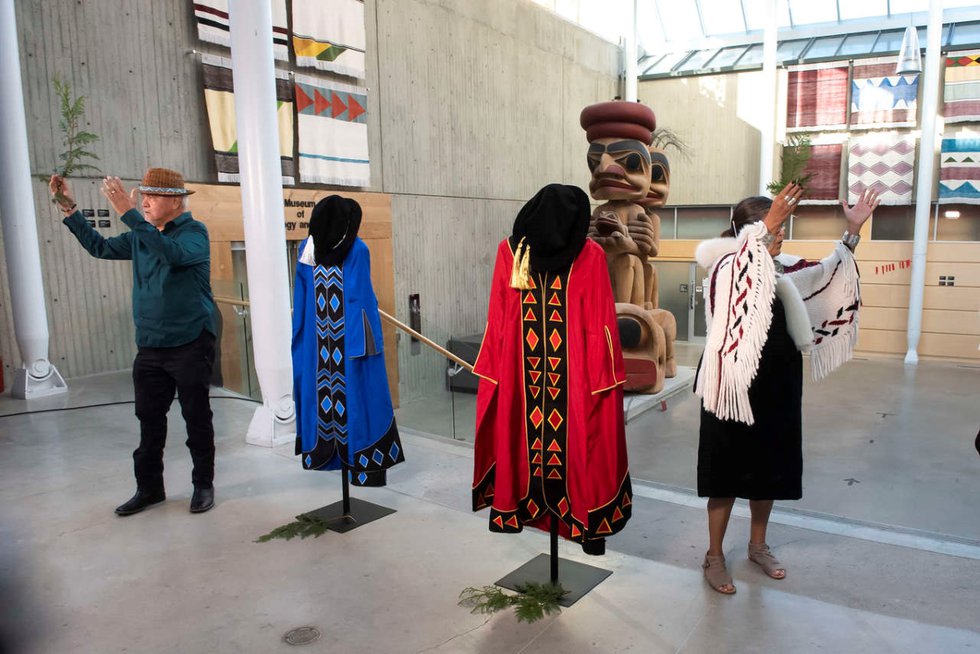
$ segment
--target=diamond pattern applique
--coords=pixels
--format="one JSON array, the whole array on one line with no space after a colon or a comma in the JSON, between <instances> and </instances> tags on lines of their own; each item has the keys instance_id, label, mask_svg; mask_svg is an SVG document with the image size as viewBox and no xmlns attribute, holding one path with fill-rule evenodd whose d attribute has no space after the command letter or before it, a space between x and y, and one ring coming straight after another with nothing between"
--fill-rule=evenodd
<instances>
[{"instance_id":1,"label":"diamond pattern applique","mask_svg":"<svg viewBox=\"0 0 980 654\"><path fill-rule=\"evenodd\" d=\"M549 423L552 427L556 432L561 425L563 421L563 419L556 409L553 409L548 419Z\"/></svg>"},{"instance_id":2,"label":"diamond pattern applique","mask_svg":"<svg viewBox=\"0 0 980 654\"><path fill-rule=\"evenodd\" d=\"M343 358L343 356L339 348L335 348L333 351L332 357L335 362L338 366Z\"/></svg>"},{"instance_id":3,"label":"diamond pattern applique","mask_svg":"<svg viewBox=\"0 0 980 654\"><path fill-rule=\"evenodd\" d=\"M358 461L361 466L362 467L366 467L369 463L369 459L363 454L361 454L358 459Z\"/></svg>"},{"instance_id":4,"label":"diamond pattern applique","mask_svg":"<svg viewBox=\"0 0 980 654\"><path fill-rule=\"evenodd\" d=\"M325 413L329 413L333 407L333 403L329 395L326 395L321 403L321 407Z\"/></svg>"},{"instance_id":5,"label":"diamond pattern applique","mask_svg":"<svg viewBox=\"0 0 980 654\"><path fill-rule=\"evenodd\" d=\"M564 516L568 511L568 505L567 498L564 497L558 502L557 507L561 515Z\"/></svg>"},{"instance_id":6,"label":"diamond pattern applique","mask_svg":"<svg viewBox=\"0 0 980 654\"><path fill-rule=\"evenodd\" d=\"M317 305L321 312L324 308L326 304L326 302L323 296L324 295L318 295L318 296L316 300Z\"/></svg>"},{"instance_id":7,"label":"diamond pattern applique","mask_svg":"<svg viewBox=\"0 0 980 654\"><path fill-rule=\"evenodd\" d=\"M536 516L539 512L539 508L533 499L529 499L527 504L527 508L532 518Z\"/></svg>"},{"instance_id":8,"label":"diamond pattern applique","mask_svg":"<svg viewBox=\"0 0 980 654\"><path fill-rule=\"evenodd\" d=\"M329 360L329 351L326 347L325 345L321 347L320 352L319 351L321 360L325 362Z\"/></svg>"},{"instance_id":9,"label":"diamond pattern applique","mask_svg":"<svg viewBox=\"0 0 980 654\"><path fill-rule=\"evenodd\" d=\"M381 465L384 460L384 454L380 450L376 449L372 455L372 459L376 464Z\"/></svg>"},{"instance_id":10,"label":"diamond pattern applique","mask_svg":"<svg viewBox=\"0 0 980 654\"><path fill-rule=\"evenodd\" d=\"M562 343L562 339L560 334L558 333L557 329L553 329L553 330L549 338L549 342L553 349L557 350Z\"/></svg>"},{"instance_id":11,"label":"diamond pattern applique","mask_svg":"<svg viewBox=\"0 0 980 654\"><path fill-rule=\"evenodd\" d=\"M333 295L330 300L331 309L335 312L337 311L340 304L340 301L337 295Z\"/></svg>"},{"instance_id":12,"label":"diamond pattern applique","mask_svg":"<svg viewBox=\"0 0 980 654\"><path fill-rule=\"evenodd\" d=\"M305 462L307 467L311 467L312 465L312 459L310 455L306 455Z\"/></svg>"},{"instance_id":13,"label":"diamond pattern applique","mask_svg":"<svg viewBox=\"0 0 980 654\"><path fill-rule=\"evenodd\" d=\"M544 417L539 407L535 407L529 417L535 429L539 428L543 421Z\"/></svg>"},{"instance_id":14,"label":"diamond pattern applique","mask_svg":"<svg viewBox=\"0 0 980 654\"><path fill-rule=\"evenodd\" d=\"M334 405L336 411L339 416L343 416L346 410L344 404L338 400Z\"/></svg>"},{"instance_id":15,"label":"diamond pattern applique","mask_svg":"<svg viewBox=\"0 0 980 654\"><path fill-rule=\"evenodd\" d=\"M533 328L529 328L527 333L526 338L527 343L531 350L535 350L540 340Z\"/></svg>"},{"instance_id":16,"label":"diamond pattern applique","mask_svg":"<svg viewBox=\"0 0 980 654\"><path fill-rule=\"evenodd\" d=\"M389 451L389 456L393 461L397 461L399 453L400 453L400 449L397 443L393 443Z\"/></svg>"}]
</instances>

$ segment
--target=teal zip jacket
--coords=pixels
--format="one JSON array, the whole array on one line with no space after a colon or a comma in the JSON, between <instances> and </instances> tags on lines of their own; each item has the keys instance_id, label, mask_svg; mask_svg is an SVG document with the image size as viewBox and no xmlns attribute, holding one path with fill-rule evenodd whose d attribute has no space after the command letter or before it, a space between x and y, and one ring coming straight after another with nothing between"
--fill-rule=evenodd
<instances>
[{"instance_id":1,"label":"teal zip jacket","mask_svg":"<svg viewBox=\"0 0 980 654\"><path fill-rule=\"evenodd\" d=\"M65 218L64 223L87 251L94 257L111 260L131 260L133 275L132 303L137 346L142 347L173 347L193 342L205 329L216 336L215 308L210 283L210 244L206 226L186 211L170 222L160 231L150 223L134 208L122 215L121 219L131 231L107 239L93 229L78 210Z\"/></svg>"}]
</instances>

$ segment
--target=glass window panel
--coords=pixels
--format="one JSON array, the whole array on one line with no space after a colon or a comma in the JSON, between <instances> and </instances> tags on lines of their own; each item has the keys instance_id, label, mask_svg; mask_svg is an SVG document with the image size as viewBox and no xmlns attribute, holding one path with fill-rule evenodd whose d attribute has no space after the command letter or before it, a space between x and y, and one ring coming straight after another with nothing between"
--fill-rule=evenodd
<instances>
[{"instance_id":1,"label":"glass window panel","mask_svg":"<svg viewBox=\"0 0 980 654\"><path fill-rule=\"evenodd\" d=\"M681 71L696 71L701 70L709 59L714 56L717 51L713 49L709 50L701 50L696 52L676 70Z\"/></svg>"},{"instance_id":2,"label":"glass window panel","mask_svg":"<svg viewBox=\"0 0 980 654\"><path fill-rule=\"evenodd\" d=\"M738 67L761 65L763 58L763 46L760 44L755 44L750 47L744 56L739 59L737 63Z\"/></svg>"},{"instance_id":3,"label":"glass window panel","mask_svg":"<svg viewBox=\"0 0 980 654\"><path fill-rule=\"evenodd\" d=\"M815 40L813 44L806 52L805 59L813 59L831 57L835 55L843 40L843 37L837 36L832 37L824 37Z\"/></svg>"},{"instance_id":4,"label":"glass window panel","mask_svg":"<svg viewBox=\"0 0 980 654\"><path fill-rule=\"evenodd\" d=\"M765 30L766 16L765 3L754 0L746 0L743 4L745 11L745 15L749 31ZM781 1L778 5L778 25L781 27L790 27L788 4Z\"/></svg>"},{"instance_id":5,"label":"glass window panel","mask_svg":"<svg viewBox=\"0 0 980 654\"><path fill-rule=\"evenodd\" d=\"M679 53L672 53L665 56L653 66L644 72L644 74L661 74L670 72L683 58L687 56L688 52L681 52Z\"/></svg>"},{"instance_id":6,"label":"glass window panel","mask_svg":"<svg viewBox=\"0 0 980 654\"><path fill-rule=\"evenodd\" d=\"M906 206L878 206L872 218L872 225L871 236L873 240L912 240L914 235L915 209L914 205Z\"/></svg>"},{"instance_id":7,"label":"glass window panel","mask_svg":"<svg viewBox=\"0 0 980 654\"><path fill-rule=\"evenodd\" d=\"M839 205L810 205L808 206L800 206L794 213L791 230L787 238L793 240L835 240L840 238L846 227L846 221Z\"/></svg>"},{"instance_id":8,"label":"glass window panel","mask_svg":"<svg viewBox=\"0 0 980 654\"><path fill-rule=\"evenodd\" d=\"M740 3L736 0L700 0L701 14L706 34L710 35L729 34L739 32L744 32L744 23Z\"/></svg>"},{"instance_id":9,"label":"glass window panel","mask_svg":"<svg viewBox=\"0 0 980 654\"><path fill-rule=\"evenodd\" d=\"M719 68L732 66L742 53L746 50L745 46L723 48L709 63L710 68Z\"/></svg>"},{"instance_id":10,"label":"glass window panel","mask_svg":"<svg viewBox=\"0 0 980 654\"><path fill-rule=\"evenodd\" d=\"M837 14L836 3L826 1L816 2L812 0L789 0L794 25L829 22L836 22L838 18Z\"/></svg>"},{"instance_id":11,"label":"glass window panel","mask_svg":"<svg viewBox=\"0 0 980 654\"><path fill-rule=\"evenodd\" d=\"M677 239L703 239L717 237L729 227L731 216L731 209L727 207L678 207L677 212Z\"/></svg>"},{"instance_id":12,"label":"glass window panel","mask_svg":"<svg viewBox=\"0 0 980 654\"><path fill-rule=\"evenodd\" d=\"M915 12L926 12L929 8L929 0L890 0L891 13L893 16ZM947 0L947 7L948 5L949 0ZM968 0L971 2L975 0Z\"/></svg>"},{"instance_id":13,"label":"glass window panel","mask_svg":"<svg viewBox=\"0 0 980 654\"><path fill-rule=\"evenodd\" d=\"M960 46L980 44L980 22L972 23L957 23L953 32L953 36L952 45Z\"/></svg>"},{"instance_id":14,"label":"glass window panel","mask_svg":"<svg viewBox=\"0 0 980 654\"><path fill-rule=\"evenodd\" d=\"M808 39L803 39L799 40L785 41L778 44L776 57L778 61L783 61L798 60L800 54L810 40Z\"/></svg>"},{"instance_id":15,"label":"glass window panel","mask_svg":"<svg viewBox=\"0 0 980 654\"><path fill-rule=\"evenodd\" d=\"M887 0L839 0L840 20L845 20L872 17L883 17L888 15L888 4Z\"/></svg>"},{"instance_id":16,"label":"glass window panel","mask_svg":"<svg viewBox=\"0 0 980 654\"><path fill-rule=\"evenodd\" d=\"M974 205L944 205L939 208L939 221L936 234L937 241L980 241L980 206ZM946 218L944 214L950 211L959 211L960 215L957 219Z\"/></svg>"},{"instance_id":17,"label":"glass window panel","mask_svg":"<svg viewBox=\"0 0 980 654\"><path fill-rule=\"evenodd\" d=\"M841 56L870 53L877 37L877 33L867 33L865 34L855 34L847 36L843 45L838 54Z\"/></svg>"},{"instance_id":18,"label":"glass window panel","mask_svg":"<svg viewBox=\"0 0 980 654\"><path fill-rule=\"evenodd\" d=\"M692 40L703 37L701 30L698 12L693 0L662 0L658 3L659 9L659 16L663 23L663 30L668 40L677 41Z\"/></svg>"},{"instance_id":19,"label":"glass window panel","mask_svg":"<svg viewBox=\"0 0 980 654\"><path fill-rule=\"evenodd\" d=\"M874 53L889 53L893 52L897 53L900 49L904 34L904 30L891 30L882 32L874 49ZM920 41L920 45L924 43Z\"/></svg>"}]
</instances>

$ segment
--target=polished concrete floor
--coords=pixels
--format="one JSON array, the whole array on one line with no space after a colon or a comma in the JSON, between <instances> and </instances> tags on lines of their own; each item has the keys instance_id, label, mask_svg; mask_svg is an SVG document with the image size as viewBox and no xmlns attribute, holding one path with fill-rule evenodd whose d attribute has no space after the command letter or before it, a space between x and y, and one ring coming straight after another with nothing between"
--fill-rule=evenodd
<instances>
[{"instance_id":1,"label":"polished concrete floor","mask_svg":"<svg viewBox=\"0 0 980 654\"><path fill-rule=\"evenodd\" d=\"M737 507L725 547L739 593L721 597L705 586L698 566L705 547L704 502L692 494L698 404L688 393L670 398L667 411L647 411L627 425L636 496L631 524L610 541L606 557L586 558L577 546L561 543L561 556L603 567L614 573L575 605L537 623L520 625L511 614L473 615L456 603L463 587L489 584L548 548L546 534L497 535L487 532L487 513L472 514L468 494L472 464L472 398L455 397L458 442L451 439L450 398L445 394L398 410L407 462L393 470L384 489L353 489L354 496L397 509L396 513L345 534L328 533L316 539L254 543L256 538L303 512L340 499L339 475L302 471L289 446L269 450L243 444L254 404L216 390L217 507L202 515L189 515L190 465L178 410L171 413L171 442L166 454L168 502L138 515L119 519L111 510L132 493L131 457L136 431L127 374L72 379L70 396L27 404L0 396L0 608L37 639L37 652L812 652L980 652L980 459L972 445L980 419L980 369L927 361L909 372L896 360L854 361L824 383L806 385L804 500L776 506L768 540L790 571L783 582L769 579L743 557L749 527L744 507ZM286 631L312 625L322 633L318 641L296 648L282 641ZM2 593L13 576L25 581L13 604Z\"/></svg>"}]
</instances>

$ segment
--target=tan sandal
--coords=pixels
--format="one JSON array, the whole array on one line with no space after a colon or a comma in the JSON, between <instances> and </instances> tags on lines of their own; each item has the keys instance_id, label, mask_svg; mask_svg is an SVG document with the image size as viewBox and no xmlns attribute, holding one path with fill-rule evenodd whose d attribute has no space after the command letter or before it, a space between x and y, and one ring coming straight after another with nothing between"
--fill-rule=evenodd
<instances>
[{"instance_id":1,"label":"tan sandal","mask_svg":"<svg viewBox=\"0 0 980 654\"><path fill-rule=\"evenodd\" d=\"M736 592L731 575L728 573L724 555L713 556L706 553L703 565L705 578L711 587L717 592L728 595L733 594ZM725 586L729 586L730 590L723 589Z\"/></svg>"},{"instance_id":2,"label":"tan sandal","mask_svg":"<svg viewBox=\"0 0 980 654\"><path fill-rule=\"evenodd\" d=\"M764 543L760 544L755 544L750 542L748 545L748 559L759 565L768 576L774 579L780 580L786 578L786 570L775 556L773 556L768 545Z\"/></svg>"}]
</instances>

